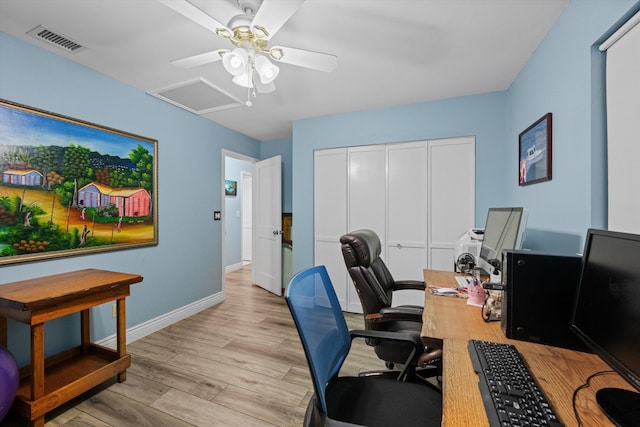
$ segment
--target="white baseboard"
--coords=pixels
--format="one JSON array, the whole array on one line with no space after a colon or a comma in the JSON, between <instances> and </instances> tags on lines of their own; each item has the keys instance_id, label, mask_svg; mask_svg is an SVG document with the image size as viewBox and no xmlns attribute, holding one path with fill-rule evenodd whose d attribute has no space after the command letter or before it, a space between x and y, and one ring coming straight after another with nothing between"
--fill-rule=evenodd
<instances>
[{"instance_id":1,"label":"white baseboard","mask_svg":"<svg viewBox=\"0 0 640 427\"><path fill-rule=\"evenodd\" d=\"M231 265L225 266L225 274L241 269L244 265L241 261L240 263L233 264Z\"/></svg>"},{"instance_id":2,"label":"white baseboard","mask_svg":"<svg viewBox=\"0 0 640 427\"><path fill-rule=\"evenodd\" d=\"M192 303L140 324L127 329L126 334L126 338L127 344L135 341L193 315L205 309L218 304L224 301L224 293L220 292ZM115 334L96 342L96 344L114 349L118 346Z\"/></svg>"}]
</instances>

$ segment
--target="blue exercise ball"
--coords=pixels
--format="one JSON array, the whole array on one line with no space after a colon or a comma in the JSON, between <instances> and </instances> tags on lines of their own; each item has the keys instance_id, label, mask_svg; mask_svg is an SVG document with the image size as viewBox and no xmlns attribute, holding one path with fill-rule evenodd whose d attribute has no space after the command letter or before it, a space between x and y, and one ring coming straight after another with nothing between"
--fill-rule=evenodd
<instances>
[{"instance_id":1,"label":"blue exercise ball","mask_svg":"<svg viewBox=\"0 0 640 427\"><path fill-rule=\"evenodd\" d=\"M19 383L19 373L16 361L12 354L4 347L0 345L0 421L3 420L9 411L16 395Z\"/></svg>"}]
</instances>

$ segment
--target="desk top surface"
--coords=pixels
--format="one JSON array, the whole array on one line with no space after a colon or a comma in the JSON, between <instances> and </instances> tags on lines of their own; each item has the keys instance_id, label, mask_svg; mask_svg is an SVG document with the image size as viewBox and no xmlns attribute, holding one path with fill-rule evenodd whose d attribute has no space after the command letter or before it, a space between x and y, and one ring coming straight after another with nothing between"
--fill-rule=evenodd
<instances>
[{"instance_id":1,"label":"desk top surface","mask_svg":"<svg viewBox=\"0 0 640 427\"><path fill-rule=\"evenodd\" d=\"M469 339L476 339L509 343L516 346L563 423L567 426L577 425L572 405L572 397L575 389L581 386L591 374L611 369L598 357L592 354L516 340L506 339L499 322L485 322L481 316L481 308L467 305L465 299L445 296L435 296L426 290L422 335L442 341L443 351L443 426L489 425L478 386L478 377L473 370L467 347ZM616 373L595 378L589 388L578 393L577 408L584 426L602 426L613 425L600 410L595 400L595 391L603 387L617 387L633 390L631 386ZM426 286L457 286L452 272L424 270Z\"/></svg>"},{"instance_id":2,"label":"desk top surface","mask_svg":"<svg viewBox=\"0 0 640 427\"><path fill-rule=\"evenodd\" d=\"M131 284L143 281L143 277L139 275L94 269L85 269L76 271L9 283L0 285L0 306L23 311L44 305L53 304L62 299L77 298L121 286L126 288Z\"/></svg>"}]
</instances>

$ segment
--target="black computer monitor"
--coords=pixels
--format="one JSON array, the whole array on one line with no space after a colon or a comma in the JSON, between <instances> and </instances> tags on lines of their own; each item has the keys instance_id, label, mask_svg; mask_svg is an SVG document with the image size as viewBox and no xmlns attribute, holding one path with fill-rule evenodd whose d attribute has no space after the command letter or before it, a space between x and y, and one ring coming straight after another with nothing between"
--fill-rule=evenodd
<instances>
[{"instance_id":1,"label":"black computer monitor","mask_svg":"<svg viewBox=\"0 0 640 427\"><path fill-rule=\"evenodd\" d=\"M502 257L502 250L508 250L521 249L528 217L528 213L526 209L522 207L507 207L505 208L489 208L487 216L483 239L480 251L480 259L478 263L479 267L490 272L494 271L495 261L501 261Z\"/></svg>"},{"instance_id":2,"label":"black computer monitor","mask_svg":"<svg viewBox=\"0 0 640 427\"><path fill-rule=\"evenodd\" d=\"M640 392L640 235L590 229L587 234L572 320L571 328L589 347ZM614 388L603 388L596 393L596 398L603 411L619 426L633 425L637 426L640 419L640 393Z\"/></svg>"}]
</instances>

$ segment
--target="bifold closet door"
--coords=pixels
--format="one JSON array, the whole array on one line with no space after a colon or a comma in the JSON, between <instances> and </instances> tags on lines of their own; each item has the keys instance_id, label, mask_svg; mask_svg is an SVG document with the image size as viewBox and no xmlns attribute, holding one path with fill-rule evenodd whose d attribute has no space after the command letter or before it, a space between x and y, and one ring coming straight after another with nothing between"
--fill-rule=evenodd
<instances>
[{"instance_id":1,"label":"bifold closet door","mask_svg":"<svg viewBox=\"0 0 640 427\"><path fill-rule=\"evenodd\" d=\"M454 271L454 253L455 241L475 225L475 136L463 137L438 140L430 140L428 145L429 173L428 205L429 205L427 254L429 268L450 271Z\"/></svg>"},{"instance_id":2,"label":"bifold closet door","mask_svg":"<svg viewBox=\"0 0 640 427\"><path fill-rule=\"evenodd\" d=\"M427 267L427 253L426 248L428 211L427 206L428 172L427 141L391 144L387 145L387 214L386 263L394 278L399 279L423 280L423 269ZM418 305L424 305L424 291L407 290L394 293L393 305L409 304Z\"/></svg>"},{"instance_id":3,"label":"bifold closet door","mask_svg":"<svg viewBox=\"0 0 640 427\"><path fill-rule=\"evenodd\" d=\"M348 310L348 297L349 289L353 287L349 279L341 252L339 239L347 230L347 149L342 147L337 149L319 150L314 153L314 257L315 265L325 265L343 310Z\"/></svg>"}]
</instances>

